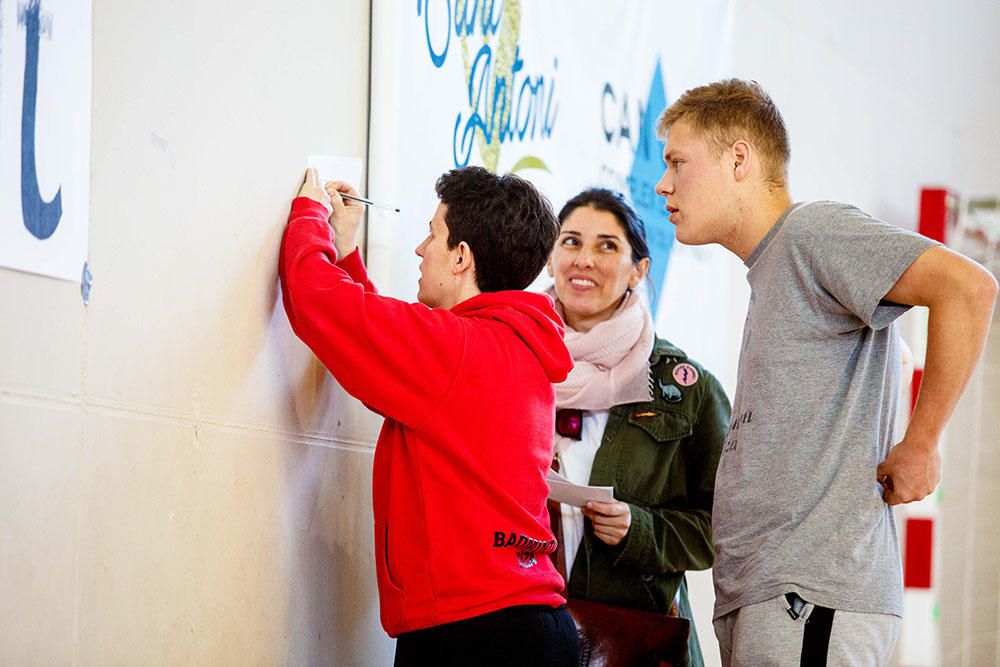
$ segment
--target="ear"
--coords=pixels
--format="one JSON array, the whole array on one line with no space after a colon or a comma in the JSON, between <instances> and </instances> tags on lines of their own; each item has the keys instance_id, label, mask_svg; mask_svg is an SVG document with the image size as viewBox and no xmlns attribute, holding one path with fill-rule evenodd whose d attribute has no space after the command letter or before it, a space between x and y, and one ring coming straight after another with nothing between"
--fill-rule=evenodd
<instances>
[{"instance_id":1,"label":"ear","mask_svg":"<svg viewBox=\"0 0 1000 667\"><path fill-rule=\"evenodd\" d=\"M547 274L550 278L554 278L554 270L553 270L551 254L546 262L546 268Z\"/></svg>"},{"instance_id":2,"label":"ear","mask_svg":"<svg viewBox=\"0 0 1000 667\"><path fill-rule=\"evenodd\" d=\"M744 140L739 140L733 144L730 150L730 154L732 159L734 176L737 181L743 181L750 175L750 162L754 155L752 147L749 143Z\"/></svg>"},{"instance_id":3,"label":"ear","mask_svg":"<svg viewBox=\"0 0 1000 667\"><path fill-rule=\"evenodd\" d=\"M648 273L650 264L650 258L647 257L642 259L633 265L632 272L629 281L629 287L634 290L645 278Z\"/></svg>"},{"instance_id":4,"label":"ear","mask_svg":"<svg viewBox=\"0 0 1000 667\"><path fill-rule=\"evenodd\" d=\"M475 260L470 246L463 240L453 249L454 257L452 269L452 273L457 276L463 274L471 269L473 277L475 274Z\"/></svg>"}]
</instances>

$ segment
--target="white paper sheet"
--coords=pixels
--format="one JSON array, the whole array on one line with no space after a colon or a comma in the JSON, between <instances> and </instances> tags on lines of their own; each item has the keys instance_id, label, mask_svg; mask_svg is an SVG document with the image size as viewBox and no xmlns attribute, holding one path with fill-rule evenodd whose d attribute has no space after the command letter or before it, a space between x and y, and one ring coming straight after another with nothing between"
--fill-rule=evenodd
<instances>
[{"instance_id":1,"label":"white paper sheet","mask_svg":"<svg viewBox=\"0 0 1000 667\"><path fill-rule=\"evenodd\" d=\"M313 155L308 157L307 167L318 169L321 182L335 180L347 182L360 190L363 162L362 158L356 157L325 155Z\"/></svg>"},{"instance_id":2,"label":"white paper sheet","mask_svg":"<svg viewBox=\"0 0 1000 667\"><path fill-rule=\"evenodd\" d=\"M605 503L614 501L613 486L596 486L578 485L571 482L561 474L553 470L548 470L547 481L550 490L549 498L558 502L582 508L588 501L605 502Z\"/></svg>"}]
</instances>

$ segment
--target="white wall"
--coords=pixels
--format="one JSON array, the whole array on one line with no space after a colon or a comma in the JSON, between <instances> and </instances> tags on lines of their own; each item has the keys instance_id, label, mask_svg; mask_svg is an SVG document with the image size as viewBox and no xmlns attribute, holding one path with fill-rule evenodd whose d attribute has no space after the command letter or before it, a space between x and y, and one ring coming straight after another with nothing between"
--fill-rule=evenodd
<instances>
[{"instance_id":1,"label":"white wall","mask_svg":"<svg viewBox=\"0 0 1000 667\"><path fill-rule=\"evenodd\" d=\"M934 571L941 614L940 635L940 664L967 667L1000 664L1000 498L1000 411L996 410L1000 402L1000 312L995 312L993 326L983 359L972 378L969 388L957 407L948 429L943 454L943 474L940 496L940 524L938 528Z\"/></svg>"},{"instance_id":2,"label":"white wall","mask_svg":"<svg viewBox=\"0 0 1000 667\"><path fill-rule=\"evenodd\" d=\"M836 3L781 1L737 3L732 31L731 72L737 76L756 79L770 91L783 113L792 138L791 188L796 199L836 199L849 201L891 222L911 228L915 225L919 186L945 184L965 194L995 194L1000 187L1000 132L995 131L1000 101L1000 52L995 37L1000 18L1000 5L989 0L968 0L947 3L922 0L851 1Z\"/></svg>"},{"instance_id":3,"label":"white wall","mask_svg":"<svg viewBox=\"0 0 1000 667\"><path fill-rule=\"evenodd\" d=\"M0 269L0 351L0 665L110 664L388 664L393 648L378 624L371 536L370 470L377 419L344 395L290 331L277 292L276 257L285 217L309 153L365 154L368 110L368 4L352 2L97 2L93 11L92 195L89 258L95 280L89 308L82 304L79 285Z\"/></svg>"}]
</instances>

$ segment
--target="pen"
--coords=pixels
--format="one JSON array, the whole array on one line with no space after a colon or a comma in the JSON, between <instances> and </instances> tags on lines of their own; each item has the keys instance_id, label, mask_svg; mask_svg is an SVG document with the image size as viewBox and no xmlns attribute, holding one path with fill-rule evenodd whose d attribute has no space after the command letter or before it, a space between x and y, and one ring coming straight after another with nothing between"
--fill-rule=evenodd
<instances>
[{"instance_id":1,"label":"pen","mask_svg":"<svg viewBox=\"0 0 1000 667\"><path fill-rule=\"evenodd\" d=\"M340 193L341 198L356 201L363 204L388 209L399 213L401 209L387 205L375 202L364 198L343 193Z\"/></svg>"}]
</instances>

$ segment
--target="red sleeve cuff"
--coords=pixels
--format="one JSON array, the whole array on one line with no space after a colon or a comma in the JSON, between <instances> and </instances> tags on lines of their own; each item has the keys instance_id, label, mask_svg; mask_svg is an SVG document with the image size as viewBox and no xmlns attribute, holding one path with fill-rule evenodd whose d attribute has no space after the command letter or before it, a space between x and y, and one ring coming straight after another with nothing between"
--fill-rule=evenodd
<instances>
[{"instance_id":1,"label":"red sleeve cuff","mask_svg":"<svg viewBox=\"0 0 1000 667\"><path fill-rule=\"evenodd\" d=\"M290 218L295 218L304 216L309 217L321 217L324 222L328 220L332 211L323 204L308 197L302 196L298 196L292 202Z\"/></svg>"}]
</instances>

